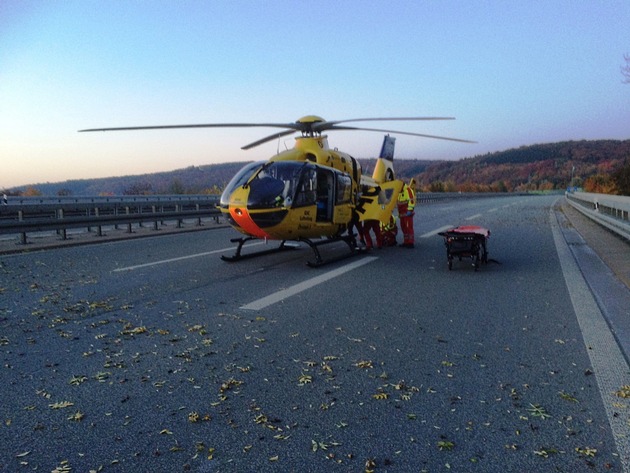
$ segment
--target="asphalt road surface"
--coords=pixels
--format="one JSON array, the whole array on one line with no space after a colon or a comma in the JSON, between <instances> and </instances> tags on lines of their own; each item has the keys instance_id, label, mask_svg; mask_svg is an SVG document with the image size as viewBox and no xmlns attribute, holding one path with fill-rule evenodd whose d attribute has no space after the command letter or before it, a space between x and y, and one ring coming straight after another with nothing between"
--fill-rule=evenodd
<instances>
[{"instance_id":1,"label":"asphalt road surface","mask_svg":"<svg viewBox=\"0 0 630 473\"><path fill-rule=\"evenodd\" d=\"M303 263L312 256L307 247L236 263L224 263L218 256L234 251L229 242L236 232L227 228L0 256L0 471L112 472L161 471L233 472L535 472L630 471L630 373L628 367L628 288L593 254L561 212L553 209L562 196L507 196L420 206L415 217L416 249L386 248L311 270ZM457 261L449 272L441 230L466 223L490 228L489 263L475 273L469 260Z\"/></svg>"}]
</instances>

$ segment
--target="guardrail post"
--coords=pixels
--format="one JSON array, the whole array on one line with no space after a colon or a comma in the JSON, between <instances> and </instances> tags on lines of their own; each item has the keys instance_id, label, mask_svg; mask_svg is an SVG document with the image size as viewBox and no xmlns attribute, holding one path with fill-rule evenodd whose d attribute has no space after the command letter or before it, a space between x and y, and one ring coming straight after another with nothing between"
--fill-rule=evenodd
<instances>
[{"instance_id":1,"label":"guardrail post","mask_svg":"<svg viewBox=\"0 0 630 473\"><path fill-rule=\"evenodd\" d=\"M164 204L162 203L159 207L159 212L162 216L164 213ZM162 218L159 223L161 227L162 226L165 226L166 224L164 220Z\"/></svg>"},{"instance_id":2,"label":"guardrail post","mask_svg":"<svg viewBox=\"0 0 630 473\"><path fill-rule=\"evenodd\" d=\"M180 218L178 218L176 222L176 228L180 229L183 225L183 220ZM175 204L175 212L178 213L182 210L182 206L178 205L180 204Z\"/></svg>"},{"instance_id":3,"label":"guardrail post","mask_svg":"<svg viewBox=\"0 0 630 473\"><path fill-rule=\"evenodd\" d=\"M27 236L26 232L21 232L18 240L18 244L22 244L25 245L27 244ZM22 222L24 219L23 211L22 210L18 210L18 221Z\"/></svg>"},{"instance_id":4,"label":"guardrail post","mask_svg":"<svg viewBox=\"0 0 630 473\"><path fill-rule=\"evenodd\" d=\"M196 226L203 226L201 217L197 217L197 221ZM199 203L196 203L195 206L196 211L198 212L200 211L200 207Z\"/></svg>"},{"instance_id":5,"label":"guardrail post","mask_svg":"<svg viewBox=\"0 0 630 473\"><path fill-rule=\"evenodd\" d=\"M156 218L153 222L153 229L154 231L158 231L159 229L159 222ZM156 207L157 206L153 205L151 207L152 214L155 216L156 212Z\"/></svg>"},{"instance_id":6,"label":"guardrail post","mask_svg":"<svg viewBox=\"0 0 630 473\"><path fill-rule=\"evenodd\" d=\"M132 232L133 234L132 227L132 223L130 222L128 223L127 224L127 230L126 232L131 234ZM131 207L127 206L125 208L125 215L129 215L130 213L130 208Z\"/></svg>"},{"instance_id":7,"label":"guardrail post","mask_svg":"<svg viewBox=\"0 0 630 473\"><path fill-rule=\"evenodd\" d=\"M102 237L103 235L102 229L102 225L98 224L97 227L96 237ZM99 212L99 208L95 206L94 211L94 215L98 218L100 214Z\"/></svg>"},{"instance_id":8,"label":"guardrail post","mask_svg":"<svg viewBox=\"0 0 630 473\"><path fill-rule=\"evenodd\" d=\"M61 240L67 240L67 232L65 227L57 231L57 234L61 236ZM57 216L58 220L63 220L64 216L64 212L62 208L57 210Z\"/></svg>"}]
</instances>

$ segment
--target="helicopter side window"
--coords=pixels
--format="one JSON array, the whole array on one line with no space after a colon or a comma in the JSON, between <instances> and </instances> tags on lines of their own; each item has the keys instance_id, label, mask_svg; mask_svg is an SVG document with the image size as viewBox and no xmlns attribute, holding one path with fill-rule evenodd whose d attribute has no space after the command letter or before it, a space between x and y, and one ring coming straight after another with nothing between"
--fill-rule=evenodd
<instances>
[{"instance_id":1,"label":"helicopter side window","mask_svg":"<svg viewBox=\"0 0 630 473\"><path fill-rule=\"evenodd\" d=\"M352 181L349 175L343 174L338 174L336 182L336 196L335 203L340 204L350 202L351 198Z\"/></svg>"},{"instance_id":2,"label":"helicopter side window","mask_svg":"<svg viewBox=\"0 0 630 473\"><path fill-rule=\"evenodd\" d=\"M304 168L298 186L294 201L294 207L315 205L316 201L316 172L314 167L309 166Z\"/></svg>"},{"instance_id":3,"label":"helicopter side window","mask_svg":"<svg viewBox=\"0 0 630 473\"><path fill-rule=\"evenodd\" d=\"M317 221L328 221L332 220L334 185L334 177L332 172L323 169L319 169L317 177Z\"/></svg>"}]
</instances>

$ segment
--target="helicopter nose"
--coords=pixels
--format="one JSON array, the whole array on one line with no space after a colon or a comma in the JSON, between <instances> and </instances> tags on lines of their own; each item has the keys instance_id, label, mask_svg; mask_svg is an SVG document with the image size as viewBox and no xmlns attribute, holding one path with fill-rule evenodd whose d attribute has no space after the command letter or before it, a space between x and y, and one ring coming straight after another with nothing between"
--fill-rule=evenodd
<instances>
[{"instance_id":1,"label":"helicopter nose","mask_svg":"<svg viewBox=\"0 0 630 473\"><path fill-rule=\"evenodd\" d=\"M231 206L229 210L232 218L239 227L243 229L246 233L252 236L260 238L268 238L271 236L261 229L252 219L247 209L242 207L233 207Z\"/></svg>"}]
</instances>

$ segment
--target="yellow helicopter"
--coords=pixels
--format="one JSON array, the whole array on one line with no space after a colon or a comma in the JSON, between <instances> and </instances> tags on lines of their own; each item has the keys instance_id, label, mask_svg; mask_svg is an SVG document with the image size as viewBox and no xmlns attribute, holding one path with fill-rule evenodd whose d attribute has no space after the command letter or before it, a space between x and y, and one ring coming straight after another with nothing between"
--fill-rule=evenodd
<instances>
[{"instance_id":1,"label":"yellow helicopter","mask_svg":"<svg viewBox=\"0 0 630 473\"><path fill-rule=\"evenodd\" d=\"M246 165L233 177L222 193L219 208L231 226L246 236L230 240L237 245L234 256L221 256L226 261L234 261L293 248L287 241L304 242L314 251L315 261L306 262L311 266L317 266L340 258L324 261L319 250L322 245L342 241L348 245L350 251L341 257L351 256L356 253L355 236L352 231L352 224L366 219L388 222L404 182L395 178L393 160L395 139L388 134L392 133L469 143L473 141L425 134L370 128L347 126L347 122L434 120L452 120L452 117L366 118L332 121L327 121L318 116L308 115L292 123L237 123L149 126L87 129L80 132L217 127L271 127L284 129L241 148L246 150L296 132L302 133L296 139L295 147L279 153L265 161L253 162ZM321 133L329 130L361 130L387 133L371 177L363 175L360 163L351 155L329 147L327 136ZM244 243L255 239L281 241L277 248L242 255Z\"/></svg>"}]
</instances>

